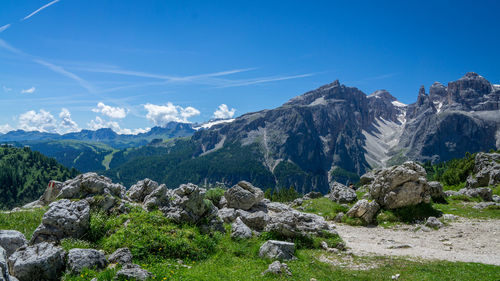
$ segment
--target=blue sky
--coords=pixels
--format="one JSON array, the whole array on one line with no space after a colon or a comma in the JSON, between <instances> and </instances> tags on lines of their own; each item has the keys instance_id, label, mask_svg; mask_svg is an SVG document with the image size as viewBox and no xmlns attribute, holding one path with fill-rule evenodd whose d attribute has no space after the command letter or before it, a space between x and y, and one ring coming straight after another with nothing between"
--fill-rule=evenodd
<instances>
[{"instance_id":1,"label":"blue sky","mask_svg":"<svg viewBox=\"0 0 500 281\"><path fill-rule=\"evenodd\" d=\"M415 102L420 84L428 87L435 81L446 83L459 78L469 71L478 72L493 83L500 83L500 26L498 1L235 1L71 0L2 0L0 7L0 132L20 128L24 129L63 132L85 128L111 127L120 132L132 132L173 120L195 122L207 121L215 116L226 117L279 106L291 98L337 79L344 84L357 87L368 94L378 89L387 89L403 103Z\"/></svg>"}]
</instances>

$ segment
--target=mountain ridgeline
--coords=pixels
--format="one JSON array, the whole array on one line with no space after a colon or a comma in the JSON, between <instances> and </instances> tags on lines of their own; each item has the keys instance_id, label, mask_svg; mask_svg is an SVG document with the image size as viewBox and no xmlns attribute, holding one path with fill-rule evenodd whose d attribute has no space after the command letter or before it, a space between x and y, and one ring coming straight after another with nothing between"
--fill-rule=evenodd
<instances>
[{"instance_id":1,"label":"mountain ridgeline","mask_svg":"<svg viewBox=\"0 0 500 281\"><path fill-rule=\"evenodd\" d=\"M230 186L240 180L247 180L262 188L293 187L302 193L314 190L326 193L331 182L338 181L344 183L357 180L360 175L372 168L396 164L409 160L438 162L462 157L467 153L500 148L500 86L492 84L476 73L468 73L463 77L445 86L436 82L430 87L428 95L423 85L418 94L417 102L409 105L402 104L385 90L380 90L368 95L355 88L342 85L337 81L292 99L278 108L245 114L228 123L217 125L205 130L199 130L189 139L179 140L164 147L160 154L151 153L151 148L134 148L131 157L121 157L110 161L110 169L105 174L128 185L144 177L149 177L174 188L182 183L213 184L220 181Z\"/></svg>"}]
</instances>

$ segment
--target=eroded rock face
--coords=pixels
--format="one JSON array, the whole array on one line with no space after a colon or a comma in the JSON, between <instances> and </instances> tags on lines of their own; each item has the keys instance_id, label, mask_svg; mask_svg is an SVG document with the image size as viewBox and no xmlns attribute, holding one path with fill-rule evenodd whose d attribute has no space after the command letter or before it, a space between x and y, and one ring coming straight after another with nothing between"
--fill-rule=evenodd
<instances>
[{"instance_id":1,"label":"eroded rock face","mask_svg":"<svg viewBox=\"0 0 500 281\"><path fill-rule=\"evenodd\" d=\"M270 218L265 212L261 211L257 211L257 212L250 213L246 212L242 214L241 215L240 217L243 222L248 226L253 229L258 231L262 231L268 223L270 219Z\"/></svg>"},{"instance_id":2,"label":"eroded rock face","mask_svg":"<svg viewBox=\"0 0 500 281\"><path fill-rule=\"evenodd\" d=\"M362 199L355 204L346 214L347 216L362 219L365 223L369 223L373 222L374 219L376 214L380 208L379 204L377 202L373 201L369 201L365 199Z\"/></svg>"},{"instance_id":3,"label":"eroded rock face","mask_svg":"<svg viewBox=\"0 0 500 281\"><path fill-rule=\"evenodd\" d=\"M30 242L32 244L43 242L57 242L64 238L80 238L89 230L90 224L90 206L86 200L74 201L63 199L49 204L49 210L43 215L42 222L35 231Z\"/></svg>"},{"instance_id":4,"label":"eroded rock face","mask_svg":"<svg viewBox=\"0 0 500 281\"><path fill-rule=\"evenodd\" d=\"M129 248L119 248L109 256L108 261L111 263L117 263L123 265L127 264L132 263L132 254Z\"/></svg>"},{"instance_id":5,"label":"eroded rock face","mask_svg":"<svg viewBox=\"0 0 500 281\"><path fill-rule=\"evenodd\" d=\"M44 242L28 247L22 247L10 256L8 261L10 274L14 276L21 281L46 280L59 280L65 268L65 259L66 253L61 247L57 247L50 243Z\"/></svg>"},{"instance_id":6,"label":"eroded rock face","mask_svg":"<svg viewBox=\"0 0 500 281\"><path fill-rule=\"evenodd\" d=\"M0 230L0 247L2 247L6 252L7 257L8 257L18 249L23 246L26 246L28 241L27 241L25 237L21 232L14 230Z\"/></svg>"},{"instance_id":7,"label":"eroded rock face","mask_svg":"<svg viewBox=\"0 0 500 281\"><path fill-rule=\"evenodd\" d=\"M7 255L5 250L0 246L0 280L3 281L9 281L9 274L7 260Z\"/></svg>"},{"instance_id":8,"label":"eroded rock face","mask_svg":"<svg viewBox=\"0 0 500 281\"><path fill-rule=\"evenodd\" d=\"M269 240L264 243L261 247L259 251L259 256L271 259L285 260L289 260L294 259L295 244L293 243L281 241L273 240Z\"/></svg>"},{"instance_id":9,"label":"eroded rock face","mask_svg":"<svg viewBox=\"0 0 500 281\"><path fill-rule=\"evenodd\" d=\"M464 188L458 191L458 194L463 195L470 197L481 198L485 201L491 201L493 200L492 195L492 190L489 188L481 187L483 188Z\"/></svg>"},{"instance_id":10,"label":"eroded rock face","mask_svg":"<svg viewBox=\"0 0 500 281\"><path fill-rule=\"evenodd\" d=\"M328 198L333 201L339 203L351 203L356 201L357 200L357 196L355 190L337 182L333 182L331 185L330 193L328 194Z\"/></svg>"},{"instance_id":11,"label":"eroded rock face","mask_svg":"<svg viewBox=\"0 0 500 281\"><path fill-rule=\"evenodd\" d=\"M421 166L414 162L407 162L401 165L391 167L381 170L376 176L370 187L369 191L371 196L382 208L391 209L414 205L424 202L426 203L430 202L431 196L430 188L427 182L425 169Z\"/></svg>"},{"instance_id":12,"label":"eroded rock face","mask_svg":"<svg viewBox=\"0 0 500 281\"><path fill-rule=\"evenodd\" d=\"M148 195L152 192L157 188L158 188L159 184L156 182L147 178L145 179L140 181L130 187L126 194L132 201L142 203L147 195Z\"/></svg>"},{"instance_id":13,"label":"eroded rock face","mask_svg":"<svg viewBox=\"0 0 500 281\"><path fill-rule=\"evenodd\" d=\"M490 186L495 186L500 183L500 153L481 153L476 154L475 160L474 171L474 175L470 175L467 179L466 188L474 188Z\"/></svg>"},{"instance_id":14,"label":"eroded rock face","mask_svg":"<svg viewBox=\"0 0 500 281\"><path fill-rule=\"evenodd\" d=\"M245 181L242 181L227 190L224 195L227 201L228 207L240 209L247 210L251 208L257 203L264 199L264 194L262 190Z\"/></svg>"},{"instance_id":15,"label":"eroded rock face","mask_svg":"<svg viewBox=\"0 0 500 281\"><path fill-rule=\"evenodd\" d=\"M94 269L102 269L106 267L107 263L104 253L93 249L71 249L68 253L68 258L67 265L69 270L74 273L77 274L81 272L83 268Z\"/></svg>"},{"instance_id":16,"label":"eroded rock face","mask_svg":"<svg viewBox=\"0 0 500 281\"><path fill-rule=\"evenodd\" d=\"M121 198L123 198L125 194L125 187L119 184L115 184L109 178L99 175L95 173L86 173L77 176L73 179L64 182L61 190L57 198L76 199L81 199L89 196L102 195L107 194Z\"/></svg>"}]
</instances>

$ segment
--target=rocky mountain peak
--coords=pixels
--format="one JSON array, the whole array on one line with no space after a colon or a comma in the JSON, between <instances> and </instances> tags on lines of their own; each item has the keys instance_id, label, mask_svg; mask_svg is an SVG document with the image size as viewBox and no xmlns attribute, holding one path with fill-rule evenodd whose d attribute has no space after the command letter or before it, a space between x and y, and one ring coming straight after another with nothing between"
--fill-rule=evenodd
<instances>
[{"instance_id":1,"label":"rocky mountain peak","mask_svg":"<svg viewBox=\"0 0 500 281\"><path fill-rule=\"evenodd\" d=\"M492 86L490 82L483 77L473 72L467 72L463 77L456 81L448 83L448 90L449 100L451 104L452 102L459 103L464 103L469 105L477 100L477 99L489 94L492 90Z\"/></svg>"},{"instance_id":2,"label":"rocky mountain peak","mask_svg":"<svg viewBox=\"0 0 500 281\"><path fill-rule=\"evenodd\" d=\"M434 102L442 102L446 99L447 95L447 88L442 83L438 82L434 82L429 89L429 95L430 99Z\"/></svg>"},{"instance_id":3,"label":"rocky mountain peak","mask_svg":"<svg viewBox=\"0 0 500 281\"><path fill-rule=\"evenodd\" d=\"M392 102L398 100L393 96L386 90L384 89L380 89L382 90L378 90L369 95L368 98L379 98Z\"/></svg>"}]
</instances>

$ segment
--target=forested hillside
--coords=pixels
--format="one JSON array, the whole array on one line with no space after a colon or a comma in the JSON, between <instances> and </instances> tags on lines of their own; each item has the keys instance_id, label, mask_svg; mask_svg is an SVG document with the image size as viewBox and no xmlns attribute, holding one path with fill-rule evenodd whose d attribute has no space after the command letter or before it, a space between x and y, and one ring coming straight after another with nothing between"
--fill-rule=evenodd
<instances>
[{"instance_id":1,"label":"forested hillside","mask_svg":"<svg viewBox=\"0 0 500 281\"><path fill-rule=\"evenodd\" d=\"M0 146L0 209L9 209L36 200L42 194L50 180L56 180L63 181L75 176L79 173L74 169L69 170L52 158L47 157L38 152L33 151L29 148L19 148L4 146Z\"/></svg>"}]
</instances>

